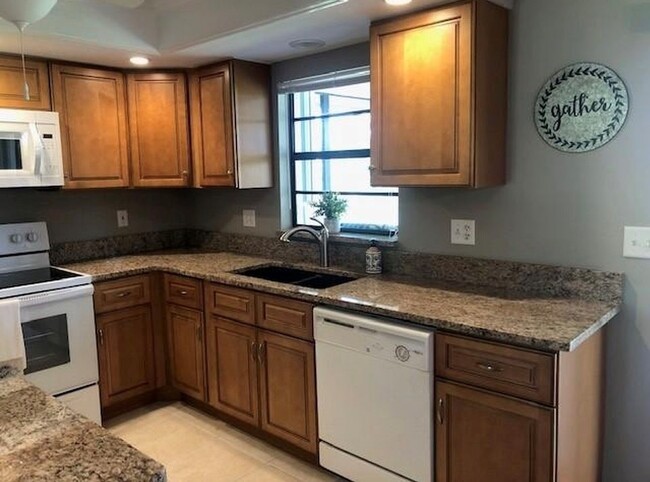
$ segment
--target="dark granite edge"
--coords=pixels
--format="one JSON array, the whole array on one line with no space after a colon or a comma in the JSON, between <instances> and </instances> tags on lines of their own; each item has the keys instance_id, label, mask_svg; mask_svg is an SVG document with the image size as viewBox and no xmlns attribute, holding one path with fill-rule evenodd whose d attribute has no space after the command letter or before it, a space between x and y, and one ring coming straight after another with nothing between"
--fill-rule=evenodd
<instances>
[{"instance_id":1,"label":"dark granite edge","mask_svg":"<svg viewBox=\"0 0 650 482\"><path fill-rule=\"evenodd\" d=\"M223 272L206 275L188 270L153 263L149 266L122 270L92 277L94 282L104 281L125 276L155 272L164 272L181 275L256 291L288 297L317 304L325 304L368 314L382 316L400 321L480 338L548 352L568 352L574 350L620 312L620 304L611 305L605 313L587 329L574 338L561 341L544 338L525 336L512 332L484 329L438 318L432 318L410 313L399 312L392 309L358 301L345 301L338 298L329 296L326 289L298 288L292 285L252 278L229 272ZM260 266L274 264L260 259Z\"/></svg>"}]
</instances>

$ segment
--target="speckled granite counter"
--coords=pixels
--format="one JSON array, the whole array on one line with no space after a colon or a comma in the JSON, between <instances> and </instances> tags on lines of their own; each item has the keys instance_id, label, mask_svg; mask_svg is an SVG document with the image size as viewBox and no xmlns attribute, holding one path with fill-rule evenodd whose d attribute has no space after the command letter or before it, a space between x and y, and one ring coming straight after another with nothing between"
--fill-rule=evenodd
<instances>
[{"instance_id":1,"label":"speckled granite counter","mask_svg":"<svg viewBox=\"0 0 650 482\"><path fill-rule=\"evenodd\" d=\"M26 381L22 377L0 373L0 480L4 482L15 481L27 481L31 482L60 480L71 481L166 481L164 467L90 421L78 416L65 406Z\"/></svg>"},{"instance_id":2,"label":"speckled granite counter","mask_svg":"<svg viewBox=\"0 0 650 482\"><path fill-rule=\"evenodd\" d=\"M548 351L571 351L604 325L620 311L620 303L569 298L549 298L466 285L381 276L377 277L364 277L332 288L317 290L243 276L232 272L253 266L272 263L272 260L226 253L189 253L128 256L68 265L67 268L91 274L95 281L154 271L164 271L305 300L389 317L446 330Z\"/></svg>"}]
</instances>

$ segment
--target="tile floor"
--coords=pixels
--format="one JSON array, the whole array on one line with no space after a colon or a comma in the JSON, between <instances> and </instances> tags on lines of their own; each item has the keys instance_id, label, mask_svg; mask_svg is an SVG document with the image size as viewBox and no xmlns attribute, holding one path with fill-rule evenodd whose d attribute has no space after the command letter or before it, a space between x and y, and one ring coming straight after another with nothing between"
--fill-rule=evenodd
<instances>
[{"instance_id":1,"label":"tile floor","mask_svg":"<svg viewBox=\"0 0 650 482\"><path fill-rule=\"evenodd\" d=\"M248 482L340 481L332 475L295 458L272 446L180 402L168 404L156 404L145 407L108 421L106 427L114 434L166 466L169 482L229 481Z\"/></svg>"}]
</instances>

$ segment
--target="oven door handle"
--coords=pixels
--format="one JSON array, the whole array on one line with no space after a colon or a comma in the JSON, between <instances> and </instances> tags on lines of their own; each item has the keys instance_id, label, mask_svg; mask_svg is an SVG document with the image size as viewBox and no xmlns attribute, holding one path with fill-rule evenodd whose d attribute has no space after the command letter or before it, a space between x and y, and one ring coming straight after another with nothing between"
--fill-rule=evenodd
<instances>
[{"instance_id":1,"label":"oven door handle","mask_svg":"<svg viewBox=\"0 0 650 482\"><path fill-rule=\"evenodd\" d=\"M79 286L23 296L17 298L22 308L31 306L40 305L47 303L62 301L69 299L77 298L87 296L91 296L94 292L94 288L92 284L88 284Z\"/></svg>"}]
</instances>

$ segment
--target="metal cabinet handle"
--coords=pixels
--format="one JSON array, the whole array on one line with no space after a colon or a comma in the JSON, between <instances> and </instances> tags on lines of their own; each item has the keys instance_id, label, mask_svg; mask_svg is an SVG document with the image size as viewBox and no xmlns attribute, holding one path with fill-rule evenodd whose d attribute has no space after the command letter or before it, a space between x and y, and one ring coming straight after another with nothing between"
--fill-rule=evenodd
<instances>
[{"instance_id":1,"label":"metal cabinet handle","mask_svg":"<svg viewBox=\"0 0 650 482\"><path fill-rule=\"evenodd\" d=\"M182 174L183 177L187 177L188 176L188 172L187 170L183 170L181 174Z\"/></svg>"},{"instance_id":2,"label":"metal cabinet handle","mask_svg":"<svg viewBox=\"0 0 650 482\"><path fill-rule=\"evenodd\" d=\"M227 175L232 175L232 170L228 169L227 171Z\"/></svg>"},{"instance_id":3,"label":"metal cabinet handle","mask_svg":"<svg viewBox=\"0 0 650 482\"><path fill-rule=\"evenodd\" d=\"M118 298L123 298L129 296L131 293L131 291L125 291L118 294L117 295Z\"/></svg>"},{"instance_id":4,"label":"metal cabinet handle","mask_svg":"<svg viewBox=\"0 0 650 482\"><path fill-rule=\"evenodd\" d=\"M441 396L438 401L437 408L437 414L436 412L438 422L441 426L444 422L444 400Z\"/></svg>"},{"instance_id":5,"label":"metal cabinet handle","mask_svg":"<svg viewBox=\"0 0 650 482\"><path fill-rule=\"evenodd\" d=\"M254 340L250 344L250 352L252 360L255 362L257 361L257 345Z\"/></svg>"},{"instance_id":6,"label":"metal cabinet handle","mask_svg":"<svg viewBox=\"0 0 650 482\"><path fill-rule=\"evenodd\" d=\"M99 329L97 330L99 341L100 346L103 346L104 344L104 334L102 329Z\"/></svg>"},{"instance_id":7,"label":"metal cabinet handle","mask_svg":"<svg viewBox=\"0 0 650 482\"><path fill-rule=\"evenodd\" d=\"M481 369L488 372L493 372L497 373L503 371L503 368L500 367L489 362L478 362L477 361L476 366Z\"/></svg>"},{"instance_id":8,"label":"metal cabinet handle","mask_svg":"<svg viewBox=\"0 0 650 482\"><path fill-rule=\"evenodd\" d=\"M376 166L375 166L371 164L368 169L371 171L372 171L376 170Z\"/></svg>"},{"instance_id":9,"label":"metal cabinet handle","mask_svg":"<svg viewBox=\"0 0 650 482\"><path fill-rule=\"evenodd\" d=\"M179 293L181 296L185 296L189 293L188 292L184 290L180 290L182 291L179 291Z\"/></svg>"},{"instance_id":10,"label":"metal cabinet handle","mask_svg":"<svg viewBox=\"0 0 650 482\"><path fill-rule=\"evenodd\" d=\"M264 364L265 352L265 347L264 343L260 343L258 346L258 357L260 364Z\"/></svg>"}]
</instances>

